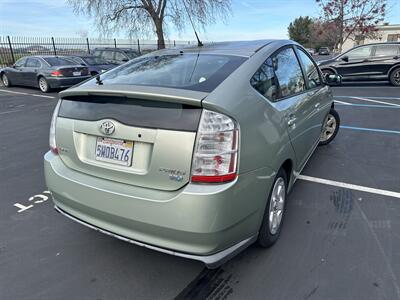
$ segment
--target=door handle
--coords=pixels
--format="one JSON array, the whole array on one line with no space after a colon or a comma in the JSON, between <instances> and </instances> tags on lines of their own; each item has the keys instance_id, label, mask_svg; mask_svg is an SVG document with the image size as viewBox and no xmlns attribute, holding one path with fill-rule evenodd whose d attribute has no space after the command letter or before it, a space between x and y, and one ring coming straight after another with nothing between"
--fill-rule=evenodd
<instances>
[{"instance_id":1,"label":"door handle","mask_svg":"<svg viewBox=\"0 0 400 300\"><path fill-rule=\"evenodd\" d=\"M292 113L291 115L289 115L288 121L287 123L289 127L291 127L295 126L295 123L297 119L296 118Z\"/></svg>"},{"instance_id":2,"label":"door handle","mask_svg":"<svg viewBox=\"0 0 400 300\"><path fill-rule=\"evenodd\" d=\"M319 102L314 105L315 108L319 108L320 104Z\"/></svg>"}]
</instances>

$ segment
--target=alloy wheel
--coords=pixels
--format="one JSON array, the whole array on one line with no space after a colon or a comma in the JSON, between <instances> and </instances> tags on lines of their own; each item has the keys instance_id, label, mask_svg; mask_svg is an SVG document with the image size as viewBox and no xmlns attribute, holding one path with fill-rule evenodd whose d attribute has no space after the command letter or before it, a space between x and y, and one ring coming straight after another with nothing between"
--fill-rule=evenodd
<instances>
[{"instance_id":1,"label":"alloy wheel","mask_svg":"<svg viewBox=\"0 0 400 300\"><path fill-rule=\"evenodd\" d=\"M337 124L336 120L334 116L330 114L329 113L326 122L325 127L322 133L321 134L320 141L323 142L327 141L328 140L334 135L336 128Z\"/></svg>"},{"instance_id":2,"label":"alloy wheel","mask_svg":"<svg viewBox=\"0 0 400 300\"><path fill-rule=\"evenodd\" d=\"M46 81L42 76L39 80L39 87L42 92L46 92L48 88L48 86Z\"/></svg>"},{"instance_id":3,"label":"alloy wheel","mask_svg":"<svg viewBox=\"0 0 400 300\"><path fill-rule=\"evenodd\" d=\"M272 235L276 234L279 230L282 220L284 209L286 194L286 190L284 178L280 177L275 182L271 196L269 208L269 230Z\"/></svg>"},{"instance_id":4,"label":"alloy wheel","mask_svg":"<svg viewBox=\"0 0 400 300\"><path fill-rule=\"evenodd\" d=\"M6 86L6 88L9 84L9 83L8 79L6 75L4 75L3 74L2 79L4 86Z\"/></svg>"},{"instance_id":5,"label":"alloy wheel","mask_svg":"<svg viewBox=\"0 0 400 300\"><path fill-rule=\"evenodd\" d=\"M400 85L400 70L396 71L393 75L393 81L394 81L396 85Z\"/></svg>"}]
</instances>

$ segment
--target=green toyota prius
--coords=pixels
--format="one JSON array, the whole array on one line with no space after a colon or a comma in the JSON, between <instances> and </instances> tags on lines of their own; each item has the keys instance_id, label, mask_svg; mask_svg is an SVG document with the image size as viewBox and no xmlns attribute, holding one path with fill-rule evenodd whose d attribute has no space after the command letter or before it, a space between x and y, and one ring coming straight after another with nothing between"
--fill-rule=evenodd
<instances>
[{"instance_id":1,"label":"green toyota prius","mask_svg":"<svg viewBox=\"0 0 400 300\"><path fill-rule=\"evenodd\" d=\"M254 242L265 248L273 245L279 237L284 219L287 195L301 171L317 146L330 143L338 133L340 119L334 108L330 84L338 83L342 79L336 74L324 78L313 60L305 49L296 43L288 40L263 40L256 41L216 43L199 47L163 50L142 56L79 85L60 93L60 99L55 109L50 128L50 150L44 157L46 183L53 197L56 210L67 217L86 226L125 241L169 254L202 261L210 268L217 267Z\"/></svg>"}]
</instances>

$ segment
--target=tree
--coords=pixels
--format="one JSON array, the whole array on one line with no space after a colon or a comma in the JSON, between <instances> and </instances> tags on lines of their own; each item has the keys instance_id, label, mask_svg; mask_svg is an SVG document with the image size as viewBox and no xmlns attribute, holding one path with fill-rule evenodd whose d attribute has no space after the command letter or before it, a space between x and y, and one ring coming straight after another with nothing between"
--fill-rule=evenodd
<instances>
[{"instance_id":1,"label":"tree","mask_svg":"<svg viewBox=\"0 0 400 300\"><path fill-rule=\"evenodd\" d=\"M321 9L322 19L328 22L334 22L337 27L337 38L339 51L341 51L344 43L347 39L360 35L367 37L375 37L377 34L376 26L385 19L386 7L386 0L316 0Z\"/></svg>"},{"instance_id":2,"label":"tree","mask_svg":"<svg viewBox=\"0 0 400 300\"><path fill-rule=\"evenodd\" d=\"M207 24L214 23L218 18L225 19L230 13L231 0L67 0L76 13L83 14L94 18L98 28L104 33L116 32L121 30L126 31L130 34L146 34L150 32L155 32L158 40L158 49L165 48L165 28L168 24L172 24L180 32L190 20L186 11L186 7L194 23L204 28ZM168 18L170 23L166 23Z\"/></svg>"},{"instance_id":3,"label":"tree","mask_svg":"<svg viewBox=\"0 0 400 300\"><path fill-rule=\"evenodd\" d=\"M292 22L290 23L288 28L289 38L307 47L311 47L311 39L310 41L311 33L311 28L313 24L313 20L309 17L308 16L304 17L301 17L297 18Z\"/></svg>"},{"instance_id":4,"label":"tree","mask_svg":"<svg viewBox=\"0 0 400 300\"><path fill-rule=\"evenodd\" d=\"M315 20L311 26L311 39L310 37L312 48L318 49L321 47L328 47L331 49L336 49L338 44L338 30L335 22L327 22L319 20Z\"/></svg>"}]
</instances>

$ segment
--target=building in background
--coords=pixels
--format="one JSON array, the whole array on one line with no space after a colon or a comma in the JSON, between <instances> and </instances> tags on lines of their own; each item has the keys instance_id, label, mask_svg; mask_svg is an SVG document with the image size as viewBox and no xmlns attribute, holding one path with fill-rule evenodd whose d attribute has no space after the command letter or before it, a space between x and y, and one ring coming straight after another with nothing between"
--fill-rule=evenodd
<instances>
[{"instance_id":1,"label":"building in background","mask_svg":"<svg viewBox=\"0 0 400 300\"><path fill-rule=\"evenodd\" d=\"M349 38L343 45L343 52L347 51L355 46L372 43L385 42L400 42L400 24L388 25L390 24L385 24L377 26L378 31L377 38L373 39L369 38L365 38L365 37L361 35L357 35L353 38Z\"/></svg>"}]
</instances>

